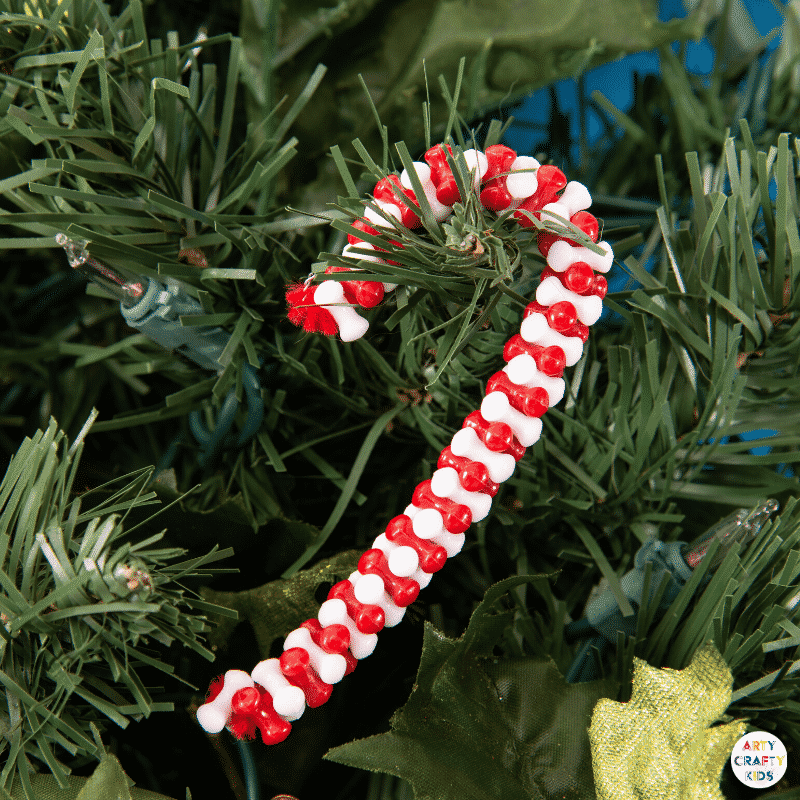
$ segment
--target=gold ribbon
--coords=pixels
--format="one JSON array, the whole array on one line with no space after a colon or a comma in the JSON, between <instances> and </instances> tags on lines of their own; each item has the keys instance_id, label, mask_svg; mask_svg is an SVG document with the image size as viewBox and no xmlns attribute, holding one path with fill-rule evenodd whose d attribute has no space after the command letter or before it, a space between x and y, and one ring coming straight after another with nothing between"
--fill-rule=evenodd
<instances>
[{"instance_id":1,"label":"gold ribbon","mask_svg":"<svg viewBox=\"0 0 800 800\"><path fill-rule=\"evenodd\" d=\"M601 698L594 707L589 734L594 775L598 800L725 800L719 788L720 775L736 741L746 732L744 720L709 728L725 711L731 700L732 674L714 645L709 643L696 651L689 666L682 670L653 668L639 658L634 658L633 691L628 704Z\"/></svg>"}]
</instances>

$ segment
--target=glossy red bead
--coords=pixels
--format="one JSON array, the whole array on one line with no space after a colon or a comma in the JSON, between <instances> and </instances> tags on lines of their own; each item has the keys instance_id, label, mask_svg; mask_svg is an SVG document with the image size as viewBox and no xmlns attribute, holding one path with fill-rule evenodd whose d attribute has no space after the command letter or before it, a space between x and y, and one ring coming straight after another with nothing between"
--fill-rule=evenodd
<instances>
[{"instance_id":1,"label":"glossy red bead","mask_svg":"<svg viewBox=\"0 0 800 800\"><path fill-rule=\"evenodd\" d=\"M343 580L333 586L328 593L327 599L339 599L345 603L348 615L355 623L358 630L366 634L374 634L380 632L385 624L385 614L382 608L376 605L360 603L355 597L353 584L348 580Z\"/></svg>"},{"instance_id":2,"label":"glossy red bead","mask_svg":"<svg viewBox=\"0 0 800 800\"><path fill-rule=\"evenodd\" d=\"M313 642L326 652L342 655L347 662L346 675L351 673L357 665L357 659L349 652L350 638L350 633L346 626L339 624L333 624L323 628L317 618L311 618L300 624L308 630Z\"/></svg>"},{"instance_id":3,"label":"glossy red bead","mask_svg":"<svg viewBox=\"0 0 800 800\"><path fill-rule=\"evenodd\" d=\"M537 181L537 191L524 201L513 215L523 227L533 227L533 223L528 216L539 218L539 214L532 214L539 211L546 205L556 200L560 191L566 186L567 180L563 172L555 166L549 165L542 165L536 173ZM522 210L530 213L525 215Z\"/></svg>"},{"instance_id":4,"label":"glossy red bead","mask_svg":"<svg viewBox=\"0 0 800 800\"><path fill-rule=\"evenodd\" d=\"M458 472L461 485L466 491L486 493L493 498L499 490L499 484L492 482L486 467L483 463L473 461L466 457L455 456L448 445L441 453L437 462L437 468L441 469L448 467L454 469Z\"/></svg>"},{"instance_id":5,"label":"glossy red bead","mask_svg":"<svg viewBox=\"0 0 800 800\"><path fill-rule=\"evenodd\" d=\"M436 188L436 196L438 201L444 205L451 206L461 201L461 196L455 178L451 176L445 177Z\"/></svg>"},{"instance_id":6,"label":"glossy red bead","mask_svg":"<svg viewBox=\"0 0 800 800\"><path fill-rule=\"evenodd\" d=\"M577 313L574 305L567 301L562 301L549 306L545 314L550 327L554 330L562 333L572 327L577 320Z\"/></svg>"},{"instance_id":7,"label":"glossy red bead","mask_svg":"<svg viewBox=\"0 0 800 800\"><path fill-rule=\"evenodd\" d=\"M402 186L399 176L393 173L377 183L373 192L375 199L383 202L395 204L401 211L401 223L408 228L415 228L420 226L421 222L419 216L402 202L404 197L417 205L416 194ZM393 185L397 190L400 196L392 189Z\"/></svg>"},{"instance_id":8,"label":"glossy red bead","mask_svg":"<svg viewBox=\"0 0 800 800\"><path fill-rule=\"evenodd\" d=\"M311 666L309 654L305 649L298 647L286 650L281 654L279 661L281 670L289 682L302 689L305 695L307 706L315 708L327 702L332 692L332 686L322 681Z\"/></svg>"},{"instance_id":9,"label":"glossy red bead","mask_svg":"<svg viewBox=\"0 0 800 800\"><path fill-rule=\"evenodd\" d=\"M230 730L238 738L253 738L256 727L260 731L263 742L268 745L276 744L286 739L291 731L291 725L282 718L275 712L270 694L263 688L250 687L238 690L232 697Z\"/></svg>"},{"instance_id":10,"label":"glossy red bead","mask_svg":"<svg viewBox=\"0 0 800 800\"><path fill-rule=\"evenodd\" d=\"M606 278L601 275L594 275L593 284L591 288L590 293L603 299L606 295L608 290L608 284Z\"/></svg>"},{"instance_id":11,"label":"glossy red bead","mask_svg":"<svg viewBox=\"0 0 800 800\"><path fill-rule=\"evenodd\" d=\"M354 281L342 281L341 284L348 302L360 305L365 308L372 308L376 306L383 300L385 292L382 282L370 281ZM331 265L325 269L325 274L328 274L345 271L351 271L344 267Z\"/></svg>"},{"instance_id":12,"label":"glossy red bead","mask_svg":"<svg viewBox=\"0 0 800 800\"><path fill-rule=\"evenodd\" d=\"M426 480L417 485L412 496L412 504L419 508L434 508L442 515L444 526L449 533L464 533L472 523L472 514L470 508L447 498L440 498L433 493L430 487L430 480Z\"/></svg>"},{"instance_id":13,"label":"glossy red bead","mask_svg":"<svg viewBox=\"0 0 800 800\"><path fill-rule=\"evenodd\" d=\"M593 215L586 211L579 211L570 217L570 222L582 230L595 244L599 238L599 222Z\"/></svg>"},{"instance_id":14,"label":"glossy red bead","mask_svg":"<svg viewBox=\"0 0 800 800\"><path fill-rule=\"evenodd\" d=\"M504 371L499 371L492 376L487 383L486 392L488 394L499 390L507 396L512 407L529 417L541 417L547 410L549 406L549 395L543 387L527 387L514 384Z\"/></svg>"},{"instance_id":15,"label":"glossy red bead","mask_svg":"<svg viewBox=\"0 0 800 800\"><path fill-rule=\"evenodd\" d=\"M559 305L558 303L550 307L544 306L534 301L529 303L524 312L523 318L527 318L531 313L539 313L545 316L548 320L548 325L553 329L565 336L580 338L582 342L587 342L589 334L589 327L577 320L577 313L575 316L575 321L573 325L563 330L559 330L555 328L549 318L547 317L549 309ZM567 301L561 301L571 306Z\"/></svg>"},{"instance_id":16,"label":"glossy red bead","mask_svg":"<svg viewBox=\"0 0 800 800\"><path fill-rule=\"evenodd\" d=\"M510 454L518 461L524 456L525 449L516 439L510 426L502 422L487 422L477 409L466 417L462 426L473 428L484 445L491 451Z\"/></svg>"},{"instance_id":17,"label":"glossy red bead","mask_svg":"<svg viewBox=\"0 0 800 800\"><path fill-rule=\"evenodd\" d=\"M518 154L506 145L498 144L486 148L485 153L488 164L487 170L483 177L484 186L480 195L481 204L488 210L497 211L503 211L511 205L513 199L506 187L505 178Z\"/></svg>"},{"instance_id":18,"label":"glossy red bead","mask_svg":"<svg viewBox=\"0 0 800 800\"><path fill-rule=\"evenodd\" d=\"M358 570L362 575L373 574L378 575L383 581L386 592L390 595L394 603L400 607L406 607L417 599L420 589L419 584L411 578L396 576L390 571L386 556L380 549L374 548L365 552L358 561Z\"/></svg>"},{"instance_id":19,"label":"glossy red bead","mask_svg":"<svg viewBox=\"0 0 800 800\"><path fill-rule=\"evenodd\" d=\"M590 265L585 262L579 261L569 266L562 274L561 281L564 286L574 292L582 295L590 291L593 285L595 274Z\"/></svg>"},{"instance_id":20,"label":"glossy red bead","mask_svg":"<svg viewBox=\"0 0 800 800\"><path fill-rule=\"evenodd\" d=\"M398 515L389 522L385 530L386 539L400 546L410 546L416 551L419 558L419 566L425 573L434 573L443 567L447 559L447 553L445 549L429 540L421 539L414 533L412 520L407 515Z\"/></svg>"},{"instance_id":21,"label":"glossy red bead","mask_svg":"<svg viewBox=\"0 0 800 800\"><path fill-rule=\"evenodd\" d=\"M357 230L373 235L378 236L378 231L374 228L364 219L360 218L351 223L351 226ZM355 244L364 240L354 233L348 233L348 244Z\"/></svg>"},{"instance_id":22,"label":"glossy red bead","mask_svg":"<svg viewBox=\"0 0 800 800\"><path fill-rule=\"evenodd\" d=\"M557 346L544 347L540 345L526 342L520 334L516 334L506 343L503 353L503 357L506 362L521 354L527 354L533 357L539 370L550 377L561 377L566 364L566 359L563 349Z\"/></svg>"},{"instance_id":23,"label":"glossy red bead","mask_svg":"<svg viewBox=\"0 0 800 800\"><path fill-rule=\"evenodd\" d=\"M431 180L436 188L448 176L452 178L452 173L447 162L447 153L452 156L452 149L450 145L437 144L430 148L424 155L424 159L431 168ZM446 146L447 152L444 151Z\"/></svg>"}]
</instances>

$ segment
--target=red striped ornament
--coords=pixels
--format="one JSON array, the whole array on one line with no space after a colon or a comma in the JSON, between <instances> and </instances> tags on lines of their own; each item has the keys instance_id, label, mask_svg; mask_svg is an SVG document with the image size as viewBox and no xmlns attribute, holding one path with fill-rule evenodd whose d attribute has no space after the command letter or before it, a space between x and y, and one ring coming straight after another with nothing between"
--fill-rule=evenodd
<instances>
[{"instance_id":1,"label":"red striped ornament","mask_svg":"<svg viewBox=\"0 0 800 800\"><path fill-rule=\"evenodd\" d=\"M333 686L373 652L381 629L399 624L406 610L447 559L459 554L471 524L486 517L500 484L510 478L520 457L542 434L541 416L564 396L563 370L580 360L590 327L599 318L607 285L601 273L609 271L614 255L606 242L599 242L601 255L565 237L541 231L536 242L547 263L533 301L526 307L520 330L509 339L502 354L507 365L489 378L481 408L470 413L439 457L434 475L415 488L410 505L390 522L359 561L358 570L332 588L315 619L309 619L287 636L281 658L260 661L250 673L232 669L212 683L206 703L197 710L198 721L207 732L218 733L225 727L239 738L253 738L257 729L266 745L283 741L307 706L314 708L329 700ZM592 201L584 185L568 181L557 167L545 166L500 144L482 151L468 150L463 154L474 175L473 189L486 209L501 212L514 207L513 217L524 227L532 227L531 217L571 222L598 244L599 224L586 210ZM290 319L305 328L351 341L366 332L366 324L353 307L373 307L392 286L363 280L314 284L310 280L287 291ZM442 145L435 146L414 167L437 220L446 219L461 197ZM416 228L422 223L404 201L417 203L406 171L379 181L374 190L375 205L398 224ZM353 227L371 233L389 224L370 208ZM352 234L348 247L373 248Z\"/></svg>"}]
</instances>

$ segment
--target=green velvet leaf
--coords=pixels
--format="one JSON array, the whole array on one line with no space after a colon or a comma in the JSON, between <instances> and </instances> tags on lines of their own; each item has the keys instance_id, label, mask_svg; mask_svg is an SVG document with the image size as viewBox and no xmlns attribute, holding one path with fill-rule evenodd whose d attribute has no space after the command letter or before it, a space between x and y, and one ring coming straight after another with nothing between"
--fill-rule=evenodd
<instances>
[{"instance_id":1,"label":"green velvet leaf","mask_svg":"<svg viewBox=\"0 0 800 800\"><path fill-rule=\"evenodd\" d=\"M347 743L328 751L326 758L342 764L401 777L411 783L417 800L484 800L488 797L518 800L595 797L587 732L592 708L599 698L616 696L616 687L610 680L568 685L551 660L532 658L496 658L490 652L513 617L513 612L496 609L499 600L508 590L543 576L517 576L493 585L472 616L468 628L458 640L448 638L426 622L421 660L416 683L407 704L392 716L390 732Z\"/></svg>"},{"instance_id":2,"label":"green velvet leaf","mask_svg":"<svg viewBox=\"0 0 800 800\"><path fill-rule=\"evenodd\" d=\"M98 765L91 777L87 778L70 775L66 777L66 787L60 787L53 776L40 774L30 776L31 787L35 793L36 800L173 800L165 795L134 787L115 756L107 754ZM11 800L26 800L26 796L18 780L10 792Z\"/></svg>"},{"instance_id":3,"label":"green velvet leaf","mask_svg":"<svg viewBox=\"0 0 800 800\"><path fill-rule=\"evenodd\" d=\"M329 560L320 562L310 569L300 571L289 579L279 579L256 588L239 592L222 592L205 588L200 591L205 600L237 611L240 619L223 618L208 637L214 647L224 647L239 622L246 620L252 625L261 653L267 655L274 639L284 636L307 619L316 615L319 605L315 598L315 593L320 584L335 583L348 577L356 568L361 551L349 550L338 554Z\"/></svg>"}]
</instances>

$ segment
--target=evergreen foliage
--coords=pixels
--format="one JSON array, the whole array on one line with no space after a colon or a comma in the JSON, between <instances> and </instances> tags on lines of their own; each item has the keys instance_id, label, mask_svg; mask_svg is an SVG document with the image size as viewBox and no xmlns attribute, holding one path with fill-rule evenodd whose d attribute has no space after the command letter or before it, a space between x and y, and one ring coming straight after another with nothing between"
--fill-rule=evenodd
<instances>
[{"instance_id":1,"label":"evergreen foliage","mask_svg":"<svg viewBox=\"0 0 800 800\"><path fill-rule=\"evenodd\" d=\"M422 206L425 228L365 239L387 250L395 265L362 264L365 277L397 283L396 300L370 311L370 335L351 344L296 331L284 320L283 285L333 263L355 266L338 254L373 182L415 160L429 144L450 140L457 177L465 180L462 149L500 141L505 125L479 118L508 88L495 80L515 47L500 36L496 52L469 45L455 57L414 28L448 77L415 76L417 50L392 54L394 81L378 85L373 71L357 84L342 63L331 62L337 85L319 64L379 17L385 4L347 0L328 10L309 3L276 30L276 8L243 3L241 35L151 39L147 18L172 11L131 2L117 14L95 0L0 0L0 55L4 77L0 106L0 246L5 250L0 341L0 444L11 461L0 491L0 606L2 610L0 751L8 754L0 783L16 797L36 795L26 762L74 787L67 770L105 754L99 728L165 709L139 675L144 667L173 670L156 648L173 638L190 647L192 667L173 675L194 686L208 613L220 667L248 669L299 621L315 614L320 593L404 506L466 414L474 409L543 267L535 233L468 201L442 226ZM394 678L369 676L367 663L339 688L355 701L398 683L384 719L352 719L341 736L304 718L286 745L252 751L273 790L298 792L313 772L330 767L312 753L375 769L393 762L387 716L409 699L395 719L412 740L428 708L409 692L417 666L427 702L446 706L451 689L499 724L522 725L484 700L485 679L522 682L533 703L542 689L523 676L545 675L550 709L568 716L574 696L627 698L634 655L657 667L683 668L701 643L712 639L735 676L730 718L747 718L753 729L773 731L800 753L799 605L800 281L797 10L789 6L781 47L767 59L759 36L733 42L724 14L714 22L716 65L707 79L685 73L681 49L660 48L662 75L636 80L634 107L624 114L599 93L587 97L579 71L635 45L580 40L568 59L558 29L551 39L546 73L523 76L519 95L560 75L578 75L581 137L570 148L557 102L536 148L590 189L625 282L605 299L611 311L593 332L584 358L568 372L565 402L544 416L545 431L495 499L492 513L414 605L401 631L386 633L370 662ZM602 577L628 611L619 582L648 538L691 541L737 507L754 507L772 496L781 509L752 542L731 549L711 574L709 556L667 610L658 610L659 592L639 609L636 636L619 638L598 685L552 687L577 652L563 634ZM182 323L220 325L233 335L220 375L205 374L123 326L116 306L74 280L52 238L59 230L89 240L93 256L144 275L181 280L206 312ZM199 409L211 426L230 387L242 398L241 364L260 367L265 420L253 442L204 461L186 419ZM686 22L630 33L638 48L700 33L708 20L702 5ZM206 567L234 538L240 577L221 579ZM396 653L415 648L420 616L427 618L423 654L399 677ZM401 796L408 786L373 774L369 796ZM358 54L367 63L384 63L391 46L378 36ZM142 510L158 498L168 503L166 534ZM605 132L593 143L585 136L589 113L601 114ZM191 573L205 576L201 599L177 582ZM84 481L95 493L73 492L82 450ZM223 606L238 610L256 631L256 647L244 627ZM465 785L482 785L466 763L459 765ZM370 749L373 733L382 733L379 765ZM596 7L581 3L580 31ZM402 3L386 26L414 10ZM436 743L415 741L437 761ZM94 405L102 418L81 430Z\"/></svg>"}]
</instances>

